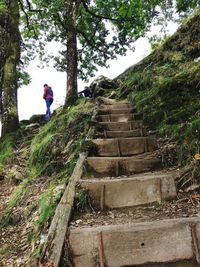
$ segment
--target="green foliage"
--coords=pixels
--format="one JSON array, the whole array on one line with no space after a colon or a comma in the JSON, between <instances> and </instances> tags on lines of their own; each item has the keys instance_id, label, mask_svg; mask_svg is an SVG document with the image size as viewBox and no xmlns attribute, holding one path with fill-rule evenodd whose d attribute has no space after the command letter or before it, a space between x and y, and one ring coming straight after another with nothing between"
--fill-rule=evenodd
<instances>
[{"instance_id":1,"label":"green foliage","mask_svg":"<svg viewBox=\"0 0 200 267\"><path fill-rule=\"evenodd\" d=\"M7 162L12 160L14 155L13 154L14 142L15 138L15 134L9 134L7 135L3 138L1 138L0 149L0 164L5 164Z\"/></svg>"},{"instance_id":2,"label":"green foliage","mask_svg":"<svg viewBox=\"0 0 200 267\"><path fill-rule=\"evenodd\" d=\"M70 107L69 109L64 109L47 124L41 130L35 137L32 141L31 146L31 154L29 160L29 164L32 173L32 177L36 177L42 173L47 175L51 175L66 168L72 170L74 165L73 157L77 155L83 142L89 126L89 122L92 109L92 105L88 102L83 99L77 101L75 105ZM70 148L70 160L68 160L68 156L66 156L66 162L63 162L60 156L64 149L73 137L74 141Z\"/></svg>"},{"instance_id":3,"label":"green foliage","mask_svg":"<svg viewBox=\"0 0 200 267\"><path fill-rule=\"evenodd\" d=\"M175 7L172 1L163 1L159 0L153 1L139 1L135 0L131 1L111 0L107 1L100 0L96 1L84 1L80 4L74 1L73 12L75 16L75 22L77 26L77 36L79 44L78 55L79 77L83 79L87 80L89 76L94 76L97 66L104 67L108 66L107 61L117 58L117 55L125 55L128 48L132 48L134 41L140 37L145 35L148 30L153 19L156 18L155 23L163 25L163 20L159 19L164 15L164 21L174 19L171 11L176 10L182 15L192 9L197 7L199 1L187 1L179 0L175 1L176 5ZM35 8L41 11L37 13L26 11L30 22L29 28L26 28L27 16L22 16L22 21L23 25L22 30L28 49L29 56L25 56L28 59L33 57L34 52L39 53L42 60L48 63L53 56L46 56L45 42L57 41L65 45L66 41L66 36L65 32L69 25L65 25L67 22L67 18L72 14L66 14L65 4L65 0L56 0L52 1L46 0L34 0L33 3ZM59 71L66 71L66 48L60 48L59 55L55 56L55 66ZM154 11L159 9L161 12ZM34 46L30 44L34 42Z\"/></svg>"},{"instance_id":4,"label":"green foliage","mask_svg":"<svg viewBox=\"0 0 200 267\"><path fill-rule=\"evenodd\" d=\"M12 194L9 200L6 208L0 219L0 227L13 223L12 212L14 207L20 204L25 197L30 184L41 175L45 175L52 176L50 185L44 194L42 195L38 204L39 212L39 216L35 223L35 233L36 237L40 230L48 221L54 213L57 202L58 202L61 195L54 192L55 187L61 183L67 182L71 175L76 163L79 154L83 146L89 127L89 123L93 108L93 104L84 99L79 99L74 106L72 106L67 109L61 109L35 136L31 141L30 148L22 149L22 153L26 153L28 160L24 171L25 175L24 179L21 184L17 186L16 190ZM0 145L1 150L3 157L1 162L4 163L8 161L6 151L10 157L13 153L8 149L13 147L14 136L11 135L6 137Z\"/></svg>"},{"instance_id":5,"label":"green foliage","mask_svg":"<svg viewBox=\"0 0 200 267\"><path fill-rule=\"evenodd\" d=\"M91 210L92 208L91 204L91 200L90 198L88 189L82 188L78 188L80 189L76 190L75 203L75 209L80 212L85 212L83 211Z\"/></svg>"},{"instance_id":6,"label":"green foliage","mask_svg":"<svg viewBox=\"0 0 200 267\"><path fill-rule=\"evenodd\" d=\"M139 63L120 76L121 90L121 97L127 96L134 104L138 111L143 113L145 122L152 128L158 129L162 135L166 135L172 141L178 143L178 154L180 162L190 161L194 156L194 154L199 153L200 127L199 113L200 107L199 93L200 87L199 78L200 80L200 63L193 59L199 57L200 50L198 44L200 33L199 29L200 13L196 12L194 16L180 27L179 31L165 41L163 45L156 50L150 55Z\"/></svg>"},{"instance_id":7,"label":"green foliage","mask_svg":"<svg viewBox=\"0 0 200 267\"><path fill-rule=\"evenodd\" d=\"M177 0L176 3L176 7L179 12L187 11L187 9L191 8L193 9L197 7L199 3L199 1L197 0Z\"/></svg>"},{"instance_id":8,"label":"green foliage","mask_svg":"<svg viewBox=\"0 0 200 267\"><path fill-rule=\"evenodd\" d=\"M54 214L56 206L60 200L61 194L57 194L54 192L56 185L55 183L52 183L49 187L41 196L38 203L38 211L39 215L37 219L34 222L35 226L36 224L37 231L39 231L41 227L51 219Z\"/></svg>"},{"instance_id":9,"label":"green foliage","mask_svg":"<svg viewBox=\"0 0 200 267\"><path fill-rule=\"evenodd\" d=\"M4 0L0 0L0 12L2 12L6 11L6 5Z\"/></svg>"},{"instance_id":10,"label":"green foliage","mask_svg":"<svg viewBox=\"0 0 200 267\"><path fill-rule=\"evenodd\" d=\"M31 80L31 79L30 75L26 72L24 71L22 71L18 73L19 79L18 86L21 87L22 85L26 85L30 84Z\"/></svg>"},{"instance_id":11,"label":"green foliage","mask_svg":"<svg viewBox=\"0 0 200 267\"><path fill-rule=\"evenodd\" d=\"M14 208L19 201L21 199L22 199L26 192L27 186L29 182L29 180L28 179L24 179L23 181L17 188L12 195L8 202L8 209L11 210Z\"/></svg>"}]
</instances>

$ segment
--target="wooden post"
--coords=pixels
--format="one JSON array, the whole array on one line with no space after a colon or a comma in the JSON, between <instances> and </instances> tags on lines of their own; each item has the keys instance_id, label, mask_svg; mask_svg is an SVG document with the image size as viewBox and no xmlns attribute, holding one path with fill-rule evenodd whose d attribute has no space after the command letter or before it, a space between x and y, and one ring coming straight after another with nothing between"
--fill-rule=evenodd
<instances>
[{"instance_id":1,"label":"wooden post","mask_svg":"<svg viewBox=\"0 0 200 267\"><path fill-rule=\"evenodd\" d=\"M82 167L87 155L86 153L82 153L79 157L71 177L62 197L56 209L55 214L51 223L48 234L46 243L43 249L41 257L41 262L47 263L50 262L54 264L55 266L59 266L60 261L63 247L71 214L71 212L73 205L75 194L75 188L76 184L80 179L82 175Z\"/></svg>"}]
</instances>

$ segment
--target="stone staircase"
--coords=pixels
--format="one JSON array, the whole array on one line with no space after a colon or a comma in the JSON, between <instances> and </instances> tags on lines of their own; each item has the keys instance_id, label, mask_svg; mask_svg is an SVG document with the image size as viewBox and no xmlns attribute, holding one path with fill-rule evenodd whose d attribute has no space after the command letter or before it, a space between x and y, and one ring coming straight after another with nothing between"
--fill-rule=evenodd
<instances>
[{"instance_id":1,"label":"stone staircase","mask_svg":"<svg viewBox=\"0 0 200 267\"><path fill-rule=\"evenodd\" d=\"M134 109L130 103L126 102L118 102L107 105L105 104L100 105L96 119L98 132L96 138L91 141L91 150L85 164L85 170L80 181L80 187L87 189L95 207L99 211L93 215L98 217L98 213L108 209L112 214L112 209L116 209L115 217L120 216L121 209L129 208L156 202L159 205L164 200L169 200L176 197L175 177L177 176L177 172L162 170L161 161L157 158L155 153L157 146L155 136L146 136L146 129L144 126L139 114L134 113ZM131 220L123 224L93 225L84 224L84 218L78 221L82 221L82 225L75 225L71 223L69 234L69 244L74 267L115 267L138 266L200 266L197 262L200 262L200 218L193 218L170 219L137 223L132 222Z\"/></svg>"}]
</instances>

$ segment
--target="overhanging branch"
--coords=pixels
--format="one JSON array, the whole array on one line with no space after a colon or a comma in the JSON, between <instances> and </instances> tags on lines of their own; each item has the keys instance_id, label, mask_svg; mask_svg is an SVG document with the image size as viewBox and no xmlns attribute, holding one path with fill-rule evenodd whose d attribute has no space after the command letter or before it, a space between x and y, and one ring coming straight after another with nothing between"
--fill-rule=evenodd
<instances>
[{"instance_id":1,"label":"overhanging branch","mask_svg":"<svg viewBox=\"0 0 200 267\"><path fill-rule=\"evenodd\" d=\"M27 6L28 6L28 10L31 12L42 12L42 10L36 9L32 9L32 8L31 4L29 0L26 0Z\"/></svg>"},{"instance_id":2,"label":"overhanging branch","mask_svg":"<svg viewBox=\"0 0 200 267\"><path fill-rule=\"evenodd\" d=\"M100 52L101 53L105 55L106 55L105 51L94 45L90 39L84 34L85 33L77 29L77 33L81 34L84 38L88 44L89 45L93 48Z\"/></svg>"},{"instance_id":3,"label":"overhanging branch","mask_svg":"<svg viewBox=\"0 0 200 267\"><path fill-rule=\"evenodd\" d=\"M83 6L86 11L87 12L91 15L97 18L102 19L103 19L116 22L118 23L121 22L130 22L134 20L136 18L134 17L129 17L129 18L125 16L120 18L114 18L107 16L105 16L97 14L89 9L89 8L86 2L84 1L86 0L81 0L81 2ZM126 15L128 14L128 10L127 9Z\"/></svg>"},{"instance_id":4,"label":"overhanging branch","mask_svg":"<svg viewBox=\"0 0 200 267\"><path fill-rule=\"evenodd\" d=\"M29 18L27 13L24 8L23 4L21 0L18 0L21 7L21 9L25 16L26 20L27 28L30 29Z\"/></svg>"},{"instance_id":5,"label":"overhanging branch","mask_svg":"<svg viewBox=\"0 0 200 267\"><path fill-rule=\"evenodd\" d=\"M123 20L121 19L117 19L101 15L95 13L89 9L85 1L86 0L81 0L81 2L85 10L90 14L95 17L100 19L104 19L117 22Z\"/></svg>"}]
</instances>

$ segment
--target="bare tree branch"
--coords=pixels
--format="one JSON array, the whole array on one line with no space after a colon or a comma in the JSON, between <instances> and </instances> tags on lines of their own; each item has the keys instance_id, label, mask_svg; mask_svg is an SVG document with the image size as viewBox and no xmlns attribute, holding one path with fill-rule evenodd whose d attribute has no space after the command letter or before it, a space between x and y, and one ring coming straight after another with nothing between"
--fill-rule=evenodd
<instances>
[{"instance_id":1,"label":"bare tree branch","mask_svg":"<svg viewBox=\"0 0 200 267\"><path fill-rule=\"evenodd\" d=\"M28 6L29 11L32 12L42 12L42 10L36 9L32 9L32 8L31 4L29 0L26 0L26 2Z\"/></svg>"},{"instance_id":2,"label":"bare tree branch","mask_svg":"<svg viewBox=\"0 0 200 267\"><path fill-rule=\"evenodd\" d=\"M68 29L66 24L65 26L65 24L61 17L59 13L57 11L56 16L57 18L63 28L67 31Z\"/></svg>"},{"instance_id":3,"label":"bare tree branch","mask_svg":"<svg viewBox=\"0 0 200 267\"><path fill-rule=\"evenodd\" d=\"M24 8L23 4L21 0L18 0L21 7L21 9L23 12L26 18L26 24L28 29L30 29L29 18L27 13Z\"/></svg>"}]
</instances>

